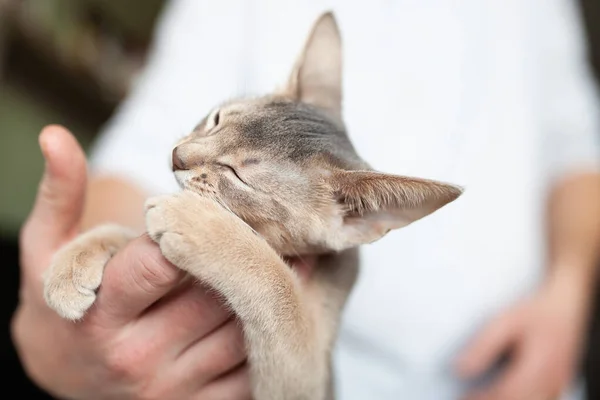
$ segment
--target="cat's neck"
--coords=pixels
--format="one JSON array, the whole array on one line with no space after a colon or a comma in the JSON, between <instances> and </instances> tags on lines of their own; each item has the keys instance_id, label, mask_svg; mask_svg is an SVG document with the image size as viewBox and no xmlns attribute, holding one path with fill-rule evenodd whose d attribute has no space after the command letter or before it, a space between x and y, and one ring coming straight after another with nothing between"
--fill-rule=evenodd
<instances>
[{"instance_id":1,"label":"cat's neck","mask_svg":"<svg viewBox=\"0 0 600 400\"><path fill-rule=\"evenodd\" d=\"M308 281L317 265L319 260L319 256L315 255L303 255L301 256L296 256L292 257L284 256L283 258L290 267L294 269L302 281Z\"/></svg>"}]
</instances>

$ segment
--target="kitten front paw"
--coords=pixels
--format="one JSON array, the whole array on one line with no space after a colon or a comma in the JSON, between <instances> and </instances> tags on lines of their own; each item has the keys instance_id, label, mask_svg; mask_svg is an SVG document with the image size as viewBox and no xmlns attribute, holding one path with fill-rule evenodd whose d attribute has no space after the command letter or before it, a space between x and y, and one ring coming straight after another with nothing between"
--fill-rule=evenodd
<instances>
[{"instance_id":1,"label":"kitten front paw","mask_svg":"<svg viewBox=\"0 0 600 400\"><path fill-rule=\"evenodd\" d=\"M96 299L96 292L101 283L105 266L116 251L122 247L132 238L134 234L119 226L108 225L98 227L80 236L56 253L49 268L44 275L44 297L48 306L54 310L63 318L71 320L80 320Z\"/></svg>"},{"instance_id":2,"label":"kitten front paw","mask_svg":"<svg viewBox=\"0 0 600 400\"><path fill-rule=\"evenodd\" d=\"M149 236L152 240L158 244L165 233L170 233L181 234L174 230L178 212L175 208L177 207L177 198L178 194L173 195L165 195L153 197L148 199L145 204L145 213L146 229Z\"/></svg>"},{"instance_id":3,"label":"kitten front paw","mask_svg":"<svg viewBox=\"0 0 600 400\"><path fill-rule=\"evenodd\" d=\"M148 236L160 246L163 256L177 266L181 266L179 261L187 256L194 248L192 241L198 233L198 219L202 217L204 211L202 206L207 200L196 194L184 191L171 195L164 195L151 198L145 203L146 217L146 225Z\"/></svg>"},{"instance_id":4,"label":"kitten front paw","mask_svg":"<svg viewBox=\"0 0 600 400\"><path fill-rule=\"evenodd\" d=\"M110 253L99 247L85 249L76 244L72 246L68 245L57 253L48 271L45 281L44 296L48 305L58 313L61 317L72 320L80 320L96 299L96 291L100 285L105 265L111 257Z\"/></svg>"}]
</instances>

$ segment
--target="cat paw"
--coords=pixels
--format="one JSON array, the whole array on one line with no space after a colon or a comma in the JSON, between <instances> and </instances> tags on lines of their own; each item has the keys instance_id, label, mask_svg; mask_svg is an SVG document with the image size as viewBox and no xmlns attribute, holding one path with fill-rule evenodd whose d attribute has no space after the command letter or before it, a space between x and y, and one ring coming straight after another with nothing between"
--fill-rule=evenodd
<instances>
[{"instance_id":1,"label":"cat paw","mask_svg":"<svg viewBox=\"0 0 600 400\"><path fill-rule=\"evenodd\" d=\"M74 247L69 245L57 253L49 269L45 279L44 296L48 305L58 313L61 317L72 320L80 320L96 299L96 291L101 284L104 266L111 257L110 253L100 247L92 248L85 248L75 243Z\"/></svg>"},{"instance_id":2,"label":"cat paw","mask_svg":"<svg viewBox=\"0 0 600 400\"><path fill-rule=\"evenodd\" d=\"M178 203L177 198L178 194L173 195L165 195L153 197L148 199L145 204L145 213L146 229L149 236L153 241L159 244L161 239L166 232L174 233L178 233L173 230L176 224L177 212L176 208Z\"/></svg>"},{"instance_id":3,"label":"cat paw","mask_svg":"<svg viewBox=\"0 0 600 400\"><path fill-rule=\"evenodd\" d=\"M80 236L57 252L54 257L50 266L44 275L44 297L48 306L57 312L61 317L71 320L79 320L93 304L96 298L96 292L102 281L104 267L118 249L123 246L134 235L121 227L108 225L96 228Z\"/></svg>"},{"instance_id":4,"label":"cat paw","mask_svg":"<svg viewBox=\"0 0 600 400\"><path fill-rule=\"evenodd\" d=\"M207 200L198 195L188 192L180 192L175 194L154 197L149 199L145 204L146 226L147 232L151 239L159 245L164 256L174 264L179 266L179 259L184 258L189 251L193 251L192 241L203 227L199 220L207 210L203 206Z\"/></svg>"}]
</instances>

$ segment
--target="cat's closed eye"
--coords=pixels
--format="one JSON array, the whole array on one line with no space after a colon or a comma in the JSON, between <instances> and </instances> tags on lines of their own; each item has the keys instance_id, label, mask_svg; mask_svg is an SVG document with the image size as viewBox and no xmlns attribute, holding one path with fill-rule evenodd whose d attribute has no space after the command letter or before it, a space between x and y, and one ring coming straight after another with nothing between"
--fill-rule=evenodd
<instances>
[{"instance_id":1,"label":"cat's closed eye","mask_svg":"<svg viewBox=\"0 0 600 400\"><path fill-rule=\"evenodd\" d=\"M220 113L220 109L216 109L211 113L207 119L207 121L205 127L205 133L209 133L215 129L219 124L221 119Z\"/></svg>"}]
</instances>

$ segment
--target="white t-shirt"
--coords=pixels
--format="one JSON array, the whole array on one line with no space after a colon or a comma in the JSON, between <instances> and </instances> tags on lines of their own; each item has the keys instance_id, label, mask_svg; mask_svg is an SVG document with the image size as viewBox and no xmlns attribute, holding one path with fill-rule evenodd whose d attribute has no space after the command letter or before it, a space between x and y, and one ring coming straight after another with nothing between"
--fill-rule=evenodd
<instances>
[{"instance_id":1,"label":"white t-shirt","mask_svg":"<svg viewBox=\"0 0 600 400\"><path fill-rule=\"evenodd\" d=\"M339 398L343 400L455 400L468 384L453 375L452 365L459 351L488 319L533 289L544 272L543 211L548 185L562 175L580 169L599 169L599 113L576 5L567 0L413 0L329 1L243 0L214 1L180 0L170 2L160 23L149 64L132 93L104 130L92 156L92 164L98 173L114 173L133 180L151 193L177 190L168 162L173 142L190 131L213 105L233 96L266 93L284 82L314 20L323 10L333 9L340 25L344 49L344 114L351 138L362 157L381 171L442 180L467 187L462 198L428 217L363 248L362 274L347 307L335 357Z\"/></svg>"}]
</instances>

